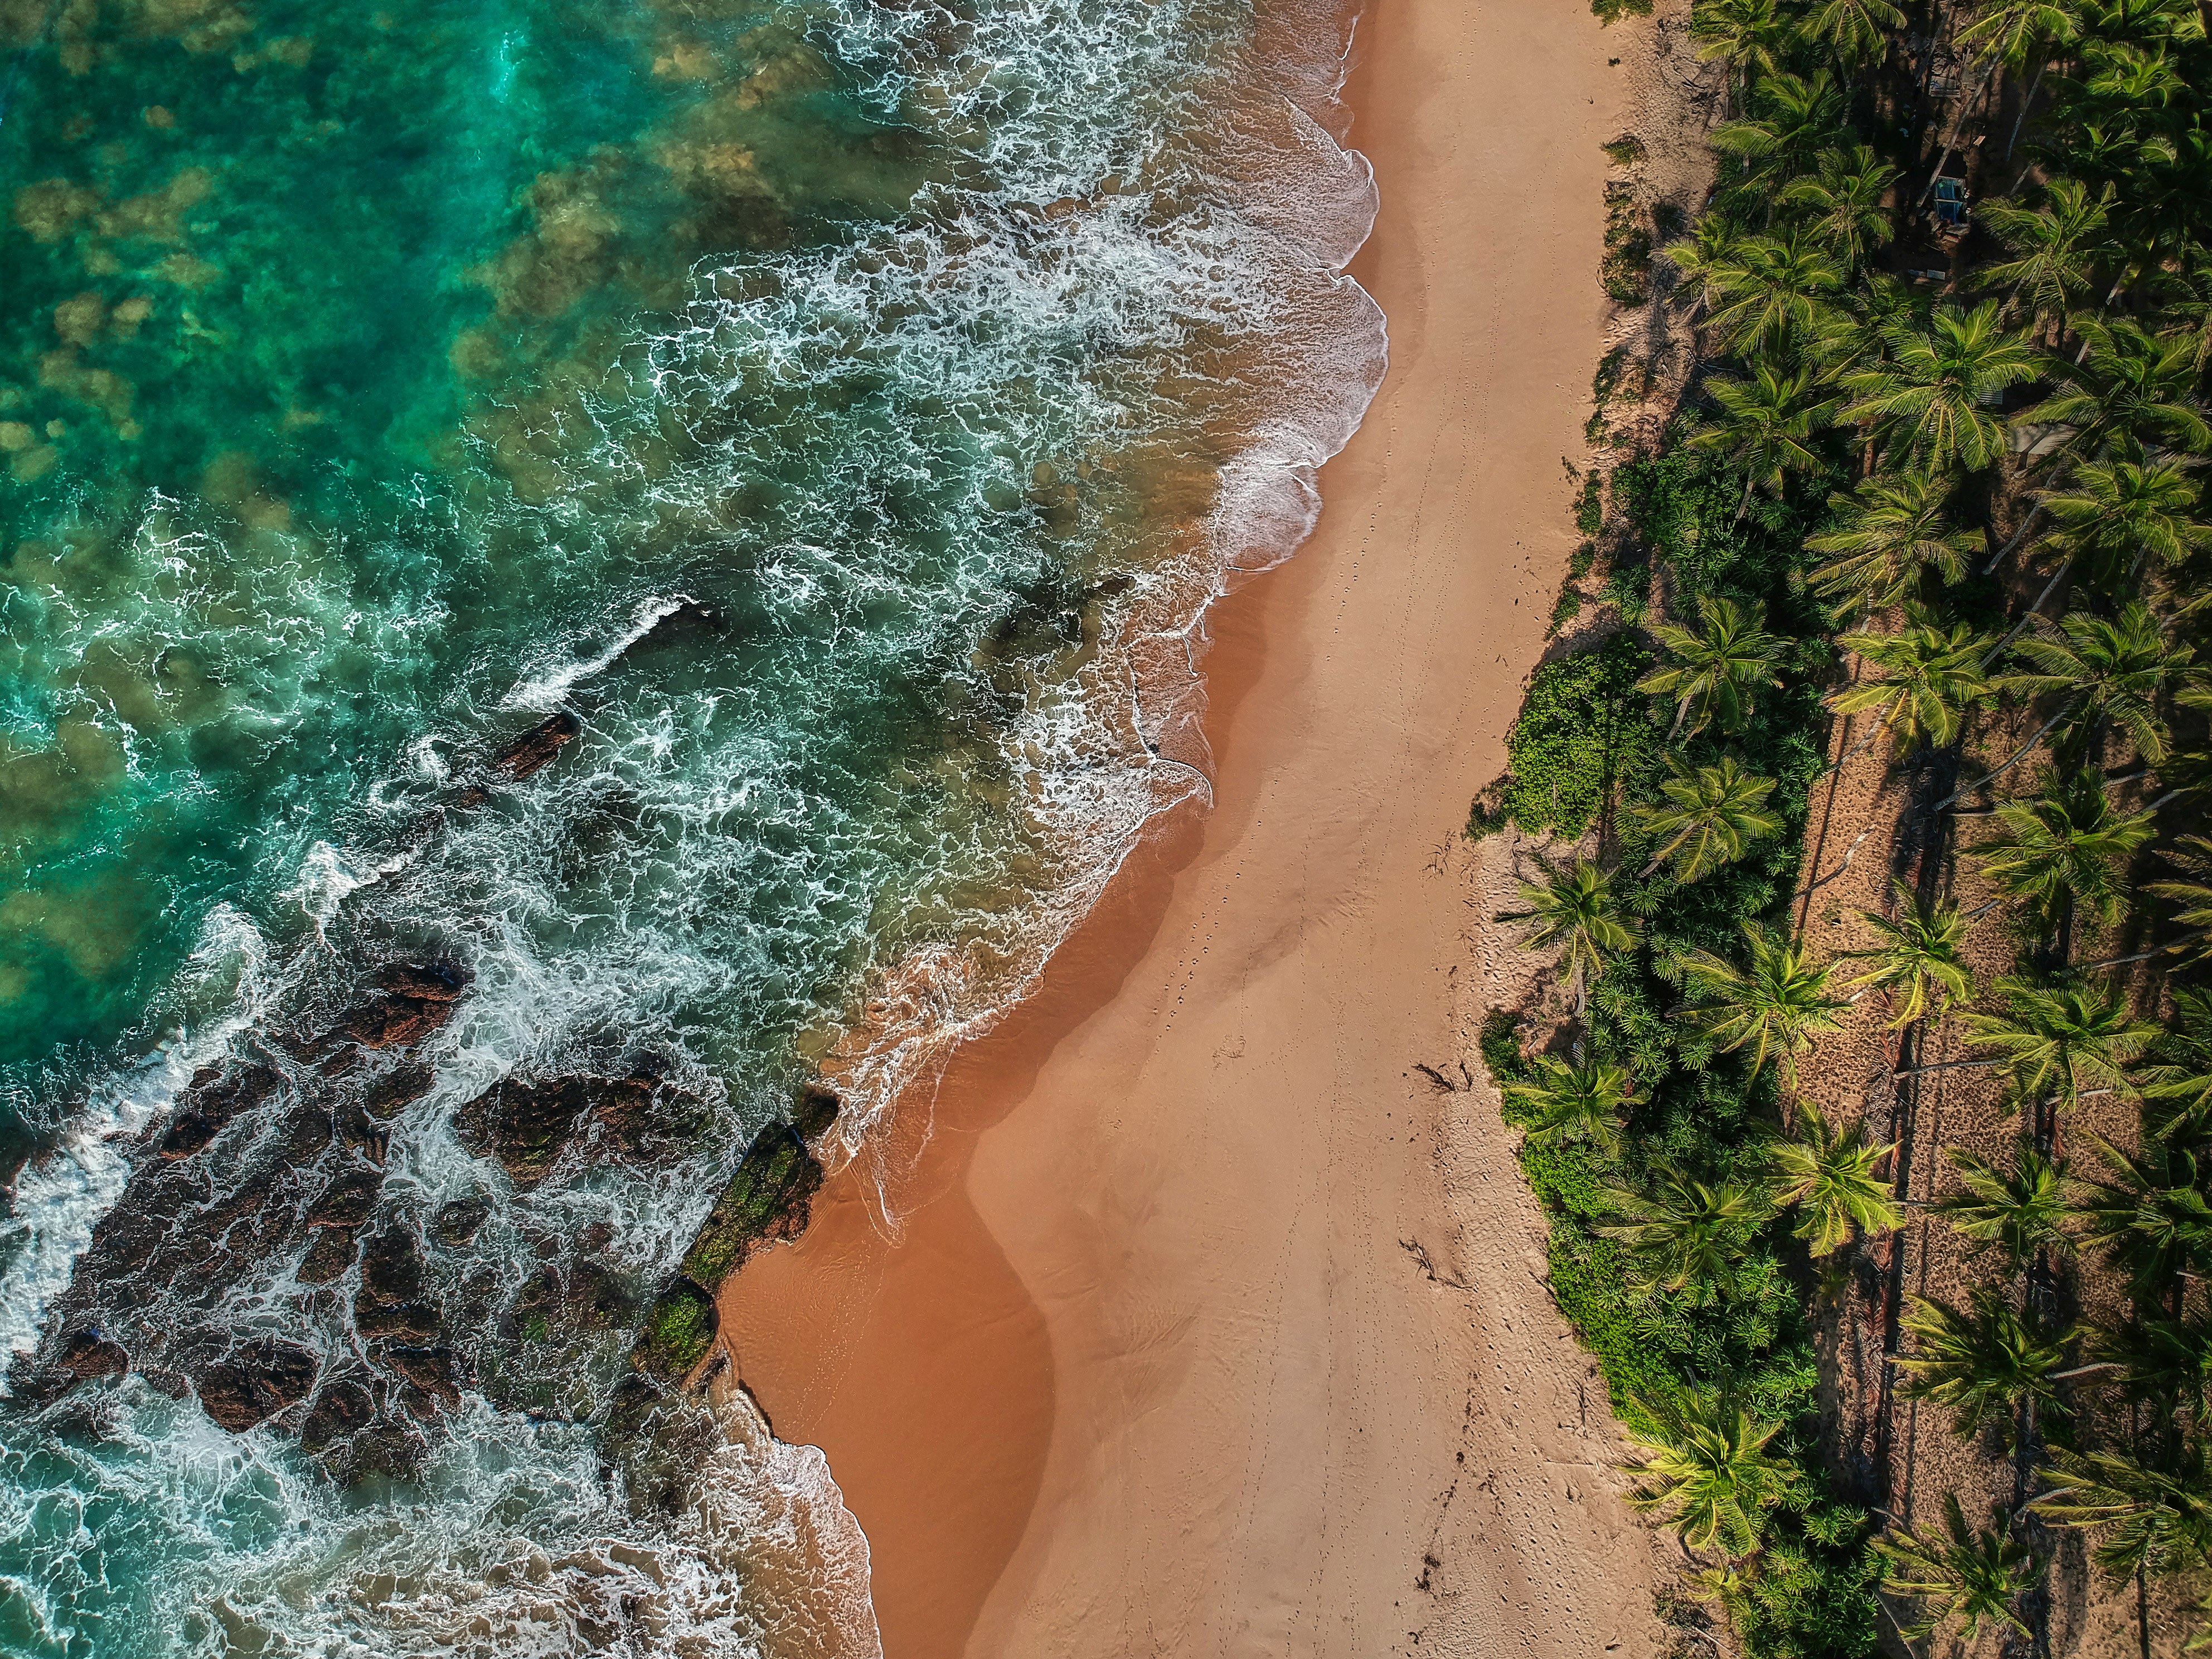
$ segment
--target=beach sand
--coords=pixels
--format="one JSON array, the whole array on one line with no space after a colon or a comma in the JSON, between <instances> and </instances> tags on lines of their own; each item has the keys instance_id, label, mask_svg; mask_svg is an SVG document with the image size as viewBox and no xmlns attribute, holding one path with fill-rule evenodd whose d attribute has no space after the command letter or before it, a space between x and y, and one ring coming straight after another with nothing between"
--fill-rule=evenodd
<instances>
[{"instance_id":1,"label":"beach sand","mask_svg":"<svg viewBox=\"0 0 2212 1659\"><path fill-rule=\"evenodd\" d=\"M1393 362L1363 430L1323 476L1324 517L1306 548L1217 607L1207 672L1218 803L1175 819L1137 854L1024 1007L956 1060L934 1102L933 1137L899 1198L903 1237L887 1240L854 1170L830 1182L802 1240L757 1258L725 1291L722 1328L780 1437L818 1444L871 1542L875 1601L889 1659L1200 1653L1635 1655L1653 1651L1651 1537L1620 1502L1615 1435L1601 1386L1544 1290L1543 1228L1473 1050L1485 997L1516 958L1485 912L1482 860L1459 836L1473 795L1492 775L1574 542L1570 503L1601 331L1602 143L1630 111L1637 26L1601 33L1583 0L1374 0L1358 34L1352 139L1377 166L1382 216L1354 270L1389 316Z\"/></svg>"}]
</instances>

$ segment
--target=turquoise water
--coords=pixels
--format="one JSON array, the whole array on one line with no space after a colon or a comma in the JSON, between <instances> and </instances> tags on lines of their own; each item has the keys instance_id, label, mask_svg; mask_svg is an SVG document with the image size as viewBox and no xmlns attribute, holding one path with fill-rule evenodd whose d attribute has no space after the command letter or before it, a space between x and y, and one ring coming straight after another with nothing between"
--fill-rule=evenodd
<instances>
[{"instance_id":1,"label":"turquoise water","mask_svg":"<svg viewBox=\"0 0 2212 1659\"><path fill-rule=\"evenodd\" d=\"M1372 216L1368 175L1330 137L1340 24L1221 0L993 0L959 8L656 3L0 3L3 326L0 340L0 1085L15 1133L40 1146L0 1228L0 1342L26 1351L186 1077L309 1024L374 960L434 955L466 968L471 994L422 1050L436 1084L392 1126L382 1200L400 1221L481 1194L493 1218L469 1243L428 1245L433 1276L515 1275L534 1238L590 1237L627 1284L665 1279L754 1128L818 1071L845 1095L841 1149L860 1155L892 1098L1021 994L1150 820L1206 792L1196 662L1204 609L1231 569L1282 557L1310 522L1314 467L1347 436L1380 374L1380 319L1339 272ZM135 1375L0 1413L0 1651L43 1654L867 1651L865 1552L817 1455L775 1445L735 1403L722 1411L707 1498L671 1516L609 1487L597 1447L628 1343L617 1333L539 1361L528 1413L471 1394L443 1413L404 1480L344 1482L274 1422L237 1437ZM454 1138L453 1113L503 1078L608 1068L641 1054L712 1109L714 1133L684 1158L577 1170L522 1193ZM333 1367L360 1346L341 1307L276 1260L246 1264L214 1317L306 1345ZM556 766L425 830L500 743L559 709L585 728ZM128 1346L177 1310L115 1305L102 1328ZM487 1356L519 1353L508 1319L479 1333Z\"/></svg>"}]
</instances>

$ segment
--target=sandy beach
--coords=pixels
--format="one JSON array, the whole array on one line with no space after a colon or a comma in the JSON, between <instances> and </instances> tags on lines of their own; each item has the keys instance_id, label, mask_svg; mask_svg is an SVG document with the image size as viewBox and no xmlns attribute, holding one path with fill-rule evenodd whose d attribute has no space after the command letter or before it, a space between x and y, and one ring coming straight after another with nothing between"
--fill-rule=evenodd
<instances>
[{"instance_id":1,"label":"sandy beach","mask_svg":"<svg viewBox=\"0 0 2212 1659\"><path fill-rule=\"evenodd\" d=\"M1486 1083L1440 1091L1419 1068L1460 1079L1486 1002L1518 964L1486 917L1482 858L1459 834L1474 793L1494 775L1573 541L1566 458L1578 462L1601 332L1602 153L1629 111L1636 27L1601 32L1583 0L1374 0L1358 33L1352 140L1377 167L1382 217L1353 270L1389 316L1392 367L1362 431L1323 476L1324 517L1297 557L1218 605L1206 663L1218 804L1175 820L1139 853L1026 1005L945 1078L898 1241L885 1239L852 1176L832 1181L801 1241L756 1259L725 1292L722 1330L781 1438L819 1445L872 1544L874 1599L890 1659L1164 1653L1637 1655L1652 1651L1650 1537L1620 1501L1613 1426L1602 1389L1543 1288L1542 1227Z\"/></svg>"}]
</instances>

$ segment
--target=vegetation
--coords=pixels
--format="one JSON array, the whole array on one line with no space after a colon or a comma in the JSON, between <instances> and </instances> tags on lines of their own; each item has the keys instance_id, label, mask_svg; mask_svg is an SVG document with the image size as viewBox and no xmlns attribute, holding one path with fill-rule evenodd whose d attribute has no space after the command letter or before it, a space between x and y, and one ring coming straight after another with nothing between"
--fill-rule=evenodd
<instances>
[{"instance_id":1,"label":"vegetation","mask_svg":"<svg viewBox=\"0 0 2212 1659\"><path fill-rule=\"evenodd\" d=\"M2100 1570L2130 1579L2146 1656L2152 1580L2172 1575L2184 1600L2212 1587L2212 852L2205 836L2212 462L2212 41L2195 0L1694 0L1690 39L1725 79L1712 198L1650 261L1662 299L1698 331L1699 364L1662 439L1582 482L1577 583L1601 556L1616 626L1536 674L1510 739L1510 770L1477 802L1471 834L1513 825L1567 849L1508 917L1558 960L1571 1011L1547 1025L1500 1010L1483 1034L1532 1186L1550 1212L1552 1289L1599 1362L1634 1443L1633 1497L1696 1558L1688 1576L1753 1656L1865 1655L1881 1637L1995 1632L2048 1652L2053 1564L2076 1528ZM1893 1395L2005 1462L2014 1498L1979 1523L1947 1492L1938 1528L1893 1515L1891 1457L1840 1492L1815 1405L1814 1327L1851 1261L1884 1291ZM1878 747L1896 820L1846 828L1900 851L1851 951L1808 939L1814 895L1842 870L1802 867L1813 784ZM2008 1157L1944 1146L1931 1201L1911 1197L1894 1139L1939 1036L2019 1133ZM1798 1074L1834 1041L1878 1042L1889 1066L1890 1129L1802 1096ZM1893 1269L1906 1217L1954 1237L1976 1278L1955 1299L1906 1297ZM1626 304L1654 285L1626 228L1645 222L1616 188L1606 283ZM1618 352L1600 369L1599 390L1653 381ZM1607 22L1647 8L1593 0Z\"/></svg>"}]
</instances>

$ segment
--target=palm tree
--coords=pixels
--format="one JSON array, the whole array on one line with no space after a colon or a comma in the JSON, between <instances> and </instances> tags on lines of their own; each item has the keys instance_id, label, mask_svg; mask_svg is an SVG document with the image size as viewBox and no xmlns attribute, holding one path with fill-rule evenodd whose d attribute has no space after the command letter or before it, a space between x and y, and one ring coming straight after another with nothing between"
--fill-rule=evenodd
<instances>
[{"instance_id":1,"label":"palm tree","mask_svg":"<svg viewBox=\"0 0 2212 1659\"><path fill-rule=\"evenodd\" d=\"M2011 1172L2004 1173L1964 1149L1944 1147L1944 1155L1960 1176L1961 1189L1936 1201L1934 1207L1957 1232L1979 1248L1994 1246L2002 1249L2015 1268L2026 1267L2043 1254L2070 1255L2074 1239L2064 1227L2072 1214L2068 1200L2063 1165L2045 1158L2025 1140L2018 1145Z\"/></svg>"},{"instance_id":2,"label":"palm tree","mask_svg":"<svg viewBox=\"0 0 2212 1659\"><path fill-rule=\"evenodd\" d=\"M2115 811L2097 774L2078 770L2049 781L2044 792L2032 799L2003 802L1996 809L2004 831L1980 850L1982 869L2003 899L2021 905L2046 928L2057 927L2076 908L2108 921L2116 921L2127 905L2130 890L2123 877L2127 860L2154 836L2153 815L2147 811L2124 815Z\"/></svg>"},{"instance_id":3,"label":"palm tree","mask_svg":"<svg viewBox=\"0 0 2212 1659\"><path fill-rule=\"evenodd\" d=\"M1713 1039L1720 1053L1752 1048L1751 1072L1755 1077L1771 1055L1779 1058L1785 1078L1794 1075L1795 1056L1812 1047L1815 1035L1840 1028L1837 1011L1845 1005L1829 994L1832 964L1811 965L1802 946L1787 932L1746 922L1742 929L1750 950L1750 964L1742 969L1711 951L1695 951L1682 960L1686 982L1711 1005L1696 1010L1691 1018Z\"/></svg>"},{"instance_id":4,"label":"palm tree","mask_svg":"<svg viewBox=\"0 0 2212 1659\"><path fill-rule=\"evenodd\" d=\"M1844 124L1844 100L1831 73L1823 68L1808 77L1784 72L1767 76L1759 82L1750 100L1756 116L1721 125L1709 135L1707 143L1717 153L1735 157L1746 163L1744 185L1759 191L1808 172L1820 151L1832 141Z\"/></svg>"},{"instance_id":5,"label":"palm tree","mask_svg":"<svg viewBox=\"0 0 2212 1659\"><path fill-rule=\"evenodd\" d=\"M2212 875L2212 838L2188 835L2164 851L2191 879L2162 880L2144 884L2144 891L2174 902L2178 908L2170 920L2185 930L2179 937L2149 954L2160 956L2194 945L2184 960L2194 962L2212 951L2212 946L2202 943L2212 932L2212 882L2203 878Z\"/></svg>"},{"instance_id":6,"label":"palm tree","mask_svg":"<svg viewBox=\"0 0 2212 1659\"><path fill-rule=\"evenodd\" d=\"M1931 1634L1954 1619L1963 1622L1963 1638L1972 1641L1987 1623L2028 1637L2033 1632L2016 1611L2021 1598L2034 1585L2036 1569L2033 1553L2008 1531L1976 1531L1968 1526L1956 1493L1946 1492L1945 1507L1948 1540L1922 1534L1901 1524L1873 1540L1873 1548L1891 1564L1881 1588L1922 1600L1925 1617L1911 1626L1899 1625L1899 1633L1909 1641Z\"/></svg>"},{"instance_id":7,"label":"palm tree","mask_svg":"<svg viewBox=\"0 0 2212 1659\"><path fill-rule=\"evenodd\" d=\"M2034 671L2013 677L2013 687L2033 696L2061 694L2088 732L2110 722L2124 731L2145 761L2155 765L2167 753L2167 729L2160 705L2165 696L2196 682L2193 647L2170 641L2148 606L2137 600L2112 618L2077 612L2064 618L2057 637L2031 633L2014 647Z\"/></svg>"},{"instance_id":8,"label":"palm tree","mask_svg":"<svg viewBox=\"0 0 2212 1659\"><path fill-rule=\"evenodd\" d=\"M1709 213L1693 223L1689 235L1668 244L1662 252L1682 270L1685 279L1698 284L1700 307L1709 310L1718 302L1726 276L1738 267L1742 234L1721 214Z\"/></svg>"},{"instance_id":9,"label":"palm tree","mask_svg":"<svg viewBox=\"0 0 2212 1659\"><path fill-rule=\"evenodd\" d=\"M2174 992L2175 1011L2172 1024L2156 1041L2137 1079L2154 1133L2201 1139L2212 1126L2212 988L2184 986ZM2212 903L2212 890L2208 890L2207 903Z\"/></svg>"},{"instance_id":10,"label":"palm tree","mask_svg":"<svg viewBox=\"0 0 2212 1659\"><path fill-rule=\"evenodd\" d=\"M1747 357L1765 345L1786 350L1793 340L1815 333L1846 285L1844 268L1812 231L1797 228L1782 234L1748 236L1734 244L1730 263L1715 269L1710 279L1715 299L1709 321L1717 342L1730 353Z\"/></svg>"},{"instance_id":11,"label":"palm tree","mask_svg":"<svg viewBox=\"0 0 2212 1659\"><path fill-rule=\"evenodd\" d=\"M2119 1451L2081 1453L2054 1449L2052 1468L2043 1472L2057 1487L2036 1500L2033 1508L2045 1520L2061 1526L2106 1530L2092 1553L2098 1564L2118 1574L2193 1570L2212 1564L2212 1462L2202 1441L2161 1452L2154 1465Z\"/></svg>"},{"instance_id":12,"label":"palm tree","mask_svg":"<svg viewBox=\"0 0 2212 1659\"><path fill-rule=\"evenodd\" d=\"M2005 390L2037 377L2039 367L2034 349L2002 328L1998 302L1990 300L1969 310L1948 302L1936 308L1924 331L1895 322L1882 331L1888 361L1844 376L1843 384L1856 400L1842 412L1844 421L1877 425L1897 448L1930 466L1978 470L1994 462L2003 451L2003 428L1987 405Z\"/></svg>"},{"instance_id":13,"label":"palm tree","mask_svg":"<svg viewBox=\"0 0 2212 1659\"><path fill-rule=\"evenodd\" d=\"M1765 1511L1783 1498L1799 1477L1787 1460L1768 1456L1765 1449L1782 1425L1759 1421L1712 1389L1693 1388L1674 1401L1638 1401L1638 1410L1654 1426L1627 1432L1643 1455L1626 1468L1638 1481L1628 1501L1639 1509L1656 1515L1693 1551L1717 1546L1732 1555L1747 1554L1757 1547Z\"/></svg>"},{"instance_id":14,"label":"palm tree","mask_svg":"<svg viewBox=\"0 0 2212 1659\"><path fill-rule=\"evenodd\" d=\"M2193 341L2159 336L2127 318L2102 321L2081 316L2074 321L2087 346L2084 361L2067 370L2058 386L2045 400L2017 417L2022 425L2063 425L2075 429L2066 447L2074 453L2099 459L2154 446L2200 453L2212 449L2212 434L2197 393L2199 374Z\"/></svg>"},{"instance_id":15,"label":"palm tree","mask_svg":"<svg viewBox=\"0 0 2212 1659\"><path fill-rule=\"evenodd\" d=\"M2212 1314L2199 1308L2174 1317L2148 1317L2100 1335L2093 1351L2097 1360L2112 1367L2125 1395L2135 1401L2153 1406L2161 1418L2178 1411L2185 1413L2202 1428L2212 1419Z\"/></svg>"},{"instance_id":16,"label":"palm tree","mask_svg":"<svg viewBox=\"0 0 2212 1659\"><path fill-rule=\"evenodd\" d=\"M1890 1182L1874 1173L1875 1166L1894 1151L1894 1144L1869 1145L1863 1121L1845 1128L1831 1126L1814 1104L1806 1100L1796 1105L1802 1131L1800 1139L1776 1143L1769 1148L1768 1196L1778 1206L1802 1206L1796 1236L1808 1240L1810 1254L1817 1257L1832 1254L1851 1238L1854 1228L1872 1234L1889 1231L1902 1224L1902 1212L1893 1200Z\"/></svg>"},{"instance_id":17,"label":"palm tree","mask_svg":"<svg viewBox=\"0 0 2212 1659\"><path fill-rule=\"evenodd\" d=\"M1924 1400L1949 1407L1962 1437L1977 1433L1991 1413L2021 1411L2030 1425L2035 1405L2056 1401L2058 1379L2065 1367L2064 1349L2074 1332L2051 1333L2028 1321L1999 1293L1987 1289L1974 1292L1967 1312L1915 1295L1900 1322L1917 1340L1917 1351L1895 1356L1895 1364L1911 1374L1899 1391L1906 1399Z\"/></svg>"},{"instance_id":18,"label":"palm tree","mask_svg":"<svg viewBox=\"0 0 2212 1659\"><path fill-rule=\"evenodd\" d=\"M1578 1018L1586 1018L1589 981L1602 972L1607 959L1633 947L1632 927L1622 920L1607 875L1595 862L1584 860L1560 870L1546 865L1546 878L1540 882L1519 884L1525 910L1500 914L1498 922L1528 921L1534 924L1522 942L1523 950L1561 949L1560 965L1576 988Z\"/></svg>"},{"instance_id":19,"label":"palm tree","mask_svg":"<svg viewBox=\"0 0 2212 1659\"><path fill-rule=\"evenodd\" d=\"M1619 1143L1622 1115L1639 1100L1632 1079L1626 1067L1588 1059L1568 1061L1547 1055L1538 1060L1534 1076L1507 1085L1502 1091L1505 1099L1530 1115L1524 1128L1531 1140L1586 1139L1609 1149Z\"/></svg>"},{"instance_id":20,"label":"palm tree","mask_svg":"<svg viewBox=\"0 0 2212 1659\"><path fill-rule=\"evenodd\" d=\"M1685 448L1720 453L1744 476L1736 517L1739 522L1747 510L1753 489L1760 486L1779 498L1790 474L1817 470L1820 459L1809 446L1814 434L1832 423L1836 401L1814 398L1814 373L1809 367L1785 374L1766 360L1759 362L1748 381L1716 375L1704 381L1704 389L1718 408L1718 416L1686 441Z\"/></svg>"},{"instance_id":21,"label":"palm tree","mask_svg":"<svg viewBox=\"0 0 2212 1659\"><path fill-rule=\"evenodd\" d=\"M1978 271L1977 280L1984 289L2005 289L2005 308L2024 302L2032 310L2033 334L2038 337L2051 330L2055 344L2076 301L2089 291L2095 265L2109 249L2105 205L2077 180L2061 177L2046 185L2039 205L2033 209L1998 197L1979 206L1977 215L2014 257Z\"/></svg>"},{"instance_id":22,"label":"palm tree","mask_svg":"<svg viewBox=\"0 0 2212 1659\"><path fill-rule=\"evenodd\" d=\"M1598 1225L1597 1233L1626 1244L1643 1286L1684 1296L1692 1306L1712 1302L1732 1283L1751 1230L1765 1216L1765 1207L1751 1190L1730 1180L1710 1185L1670 1166L1656 1169L1652 1190L1646 1194L1619 1182L1605 1188L1607 1201L1627 1220Z\"/></svg>"},{"instance_id":23,"label":"palm tree","mask_svg":"<svg viewBox=\"0 0 2212 1659\"><path fill-rule=\"evenodd\" d=\"M1919 591L1930 573L1949 586L1965 579L1983 539L1978 533L1954 524L1947 510L1955 486L1953 479L1910 467L1901 471L1876 473L1863 480L1851 495L1832 495L1829 501L1835 527L1806 538L1806 548L1826 558L1809 579L1818 592L1844 594L1854 603L1875 611L1902 602Z\"/></svg>"},{"instance_id":24,"label":"palm tree","mask_svg":"<svg viewBox=\"0 0 2212 1659\"><path fill-rule=\"evenodd\" d=\"M1843 953L1838 961L1866 961L1868 969L1844 981L1847 988L1879 989L1890 1001L1893 1011L1889 1028L1898 1030L1923 1018L1940 1017L1952 1002L1963 1003L1972 999L1974 981L1960 953L1972 926L1953 905L1921 901L1909 884L1899 878L1893 883L1899 911L1896 919L1863 909L1855 914L1877 937L1872 947Z\"/></svg>"},{"instance_id":25,"label":"palm tree","mask_svg":"<svg viewBox=\"0 0 2212 1659\"><path fill-rule=\"evenodd\" d=\"M1796 178L1778 198L1784 206L1807 212L1806 226L1821 239L1848 270L1856 270L1874 250L1888 243L1895 233L1891 216L1882 202L1898 177L1898 170L1880 160L1871 147L1863 145L1825 150L1819 155L1814 173ZM1867 0L1844 0L1844 3L1865 4Z\"/></svg>"},{"instance_id":26,"label":"palm tree","mask_svg":"<svg viewBox=\"0 0 2212 1659\"><path fill-rule=\"evenodd\" d=\"M2130 1155L2094 1133L2087 1139L2113 1177L2109 1182L2078 1182L2074 1203L2083 1243L2100 1247L2112 1264L2127 1274L2130 1293L2138 1306L2155 1306L2178 1285L2184 1273L2201 1273L2212 1264L2212 1203L2200 1188L2198 1160L2188 1149L2152 1136L2139 1154Z\"/></svg>"},{"instance_id":27,"label":"palm tree","mask_svg":"<svg viewBox=\"0 0 2212 1659\"><path fill-rule=\"evenodd\" d=\"M2076 466L2065 489L2037 493L2039 509L2055 520L2057 528L2043 544L2062 555L2066 564L2082 563L2102 587L2115 588L2147 557L2168 568L2212 546L2212 529L2195 521L2199 490L2185 462L2169 458L2153 460L2126 457Z\"/></svg>"},{"instance_id":28,"label":"palm tree","mask_svg":"<svg viewBox=\"0 0 2212 1659\"><path fill-rule=\"evenodd\" d=\"M1790 43L1791 31L1778 0L1706 0L1693 10L1688 32L1701 59L1723 61L1728 68L1728 89L1732 96L1738 80L1747 80L1753 70L1765 74L1778 70Z\"/></svg>"},{"instance_id":29,"label":"palm tree","mask_svg":"<svg viewBox=\"0 0 2212 1659\"><path fill-rule=\"evenodd\" d=\"M1723 732L1737 730L1749 716L1756 690L1782 684L1777 665L1785 641L1766 632L1751 608L1729 597L1698 599L1699 631L1669 623L1654 626L1652 635L1679 660L1674 665L1652 671L1638 682L1638 689L1649 695L1674 696L1677 711L1667 740L1672 744L1693 711L1696 718L1689 728L1692 735L1717 718Z\"/></svg>"},{"instance_id":30,"label":"palm tree","mask_svg":"<svg viewBox=\"0 0 2212 1659\"><path fill-rule=\"evenodd\" d=\"M1983 668L1990 638L1961 622L1945 628L1916 608L1907 611L1908 625L1897 635L1856 633L1841 636L1837 643L1857 653L1875 672L1829 694L1826 702L1836 712L1849 714L1881 709L1883 726L1893 728L1895 749L1902 755L1919 746L1941 747L1958 738L1972 712L1994 699L1998 689Z\"/></svg>"},{"instance_id":31,"label":"palm tree","mask_svg":"<svg viewBox=\"0 0 2212 1659\"><path fill-rule=\"evenodd\" d=\"M1815 0L1798 25L1801 33L1808 40L1826 43L1838 61L1849 70L1879 59L1887 48L1887 32L1903 28L1905 21L1903 10L1891 0Z\"/></svg>"},{"instance_id":32,"label":"palm tree","mask_svg":"<svg viewBox=\"0 0 2212 1659\"><path fill-rule=\"evenodd\" d=\"M1783 821L1763 805L1776 787L1774 780L1745 773L1733 757L1723 757L1717 765L1692 769L1670 756L1671 777L1659 786L1666 805L1638 806L1630 815L1634 829L1662 843L1640 873L1648 878L1663 862L1675 861L1678 878L1685 884L1695 882L1711 871L1742 857L1753 844L1779 833Z\"/></svg>"},{"instance_id":33,"label":"palm tree","mask_svg":"<svg viewBox=\"0 0 2212 1659\"><path fill-rule=\"evenodd\" d=\"M2107 988L2066 979L2045 982L2006 975L1994 988L2008 1006L2002 1014L1970 1013L1963 1017L1973 1046L1996 1051L1996 1063L2006 1069L2017 1100L2049 1101L2069 1111L2088 1088L2126 1089L2126 1070L2159 1032L2156 1026L2133 1018Z\"/></svg>"}]
</instances>

